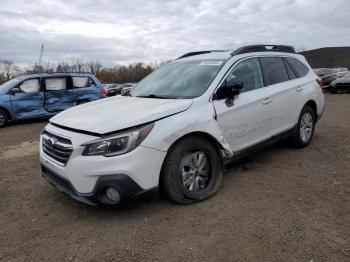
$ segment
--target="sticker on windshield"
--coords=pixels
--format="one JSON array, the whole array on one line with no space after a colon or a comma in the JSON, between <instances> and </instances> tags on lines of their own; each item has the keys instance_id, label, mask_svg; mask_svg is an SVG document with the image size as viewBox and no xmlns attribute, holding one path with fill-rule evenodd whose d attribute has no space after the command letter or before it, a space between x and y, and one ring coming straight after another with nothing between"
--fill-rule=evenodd
<instances>
[{"instance_id":1,"label":"sticker on windshield","mask_svg":"<svg viewBox=\"0 0 350 262\"><path fill-rule=\"evenodd\" d=\"M224 62L222 61L203 61L198 65L202 65L215 66L219 66Z\"/></svg>"}]
</instances>

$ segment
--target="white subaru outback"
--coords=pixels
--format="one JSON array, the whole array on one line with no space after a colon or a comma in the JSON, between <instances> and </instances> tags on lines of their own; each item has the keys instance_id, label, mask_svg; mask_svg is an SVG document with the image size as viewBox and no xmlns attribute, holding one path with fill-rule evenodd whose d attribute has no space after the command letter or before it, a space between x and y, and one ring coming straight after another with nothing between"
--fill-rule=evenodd
<instances>
[{"instance_id":1,"label":"white subaru outback","mask_svg":"<svg viewBox=\"0 0 350 262\"><path fill-rule=\"evenodd\" d=\"M224 164L282 139L288 138L299 148L307 146L312 139L316 123L324 109L324 97L322 91L322 82L314 73L303 56L296 54L292 47L277 45L273 46L256 45L242 47L234 51L206 51L189 53L161 67L139 83L130 91L128 96L118 96L86 104L69 109L52 118L41 135L40 159L42 164L42 174L50 183L77 200L92 205L100 204L115 205L153 190L158 189L174 202L184 204L196 202L213 196L218 190L222 181Z\"/></svg>"}]
</instances>

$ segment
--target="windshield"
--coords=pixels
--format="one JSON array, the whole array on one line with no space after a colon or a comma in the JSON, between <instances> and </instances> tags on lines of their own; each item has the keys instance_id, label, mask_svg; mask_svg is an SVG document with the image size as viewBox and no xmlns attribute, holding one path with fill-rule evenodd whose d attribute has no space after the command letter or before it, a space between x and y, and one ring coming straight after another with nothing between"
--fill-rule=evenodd
<instances>
[{"instance_id":1,"label":"windshield","mask_svg":"<svg viewBox=\"0 0 350 262\"><path fill-rule=\"evenodd\" d=\"M143 97L166 98L193 98L201 96L207 89L225 62L222 60L207 60L205 61L195 61L175 62L167 64L158 69L134 87L131 92L131 96Z\"/></svg>"},{"instance_id":2,"label":"windshield","mask_svg":"<svg viewBox=\"0 0 350 262\"><path fill-rule=\"evenodd\" d=\"M0 85L0 91L1 91L12 85L14 85L18 83L19 81L19 80L15 78L16 79L13 79L4 83L5 84Z\"/></svg>"}]
</instances>

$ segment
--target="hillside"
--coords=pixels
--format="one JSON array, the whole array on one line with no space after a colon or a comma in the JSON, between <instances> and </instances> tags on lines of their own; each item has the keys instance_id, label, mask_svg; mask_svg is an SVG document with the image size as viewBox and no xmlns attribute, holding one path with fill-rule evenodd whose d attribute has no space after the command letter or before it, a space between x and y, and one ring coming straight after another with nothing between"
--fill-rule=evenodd
<instances>
[{"instance_id":1,"label":"hillside","mask_svg":"<svg viewBox=\"0 0 350 262\"><path fill-rule=\"evenodd\" d=\"M350 68L350 46L348 47L330 47L322 48L311 50L300 52L300 54L304 55L308 61L311 66L311 67L315 68L324 67L345 67Z\"/></svg>"}]
</instances>

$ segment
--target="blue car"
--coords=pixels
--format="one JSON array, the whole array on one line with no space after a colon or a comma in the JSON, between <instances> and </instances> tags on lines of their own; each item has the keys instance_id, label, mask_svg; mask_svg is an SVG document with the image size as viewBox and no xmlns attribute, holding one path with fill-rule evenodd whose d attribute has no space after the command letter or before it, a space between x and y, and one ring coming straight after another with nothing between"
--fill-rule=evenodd
<instances>
[{"instance_id":1,"label":"blue car","mask_svg":"<svg viewBox=\"0 0 350 262\"><path fill-rule=\"evenodd\" d=\"M46 73L44 74L28 75L19 77L11 80L0 86L0 127L5 126L8 121L12 121L45 117L50 117L64 110L76 105L103 98L106 96L106 91L100 81L93 74L71 73Z\"/></svg>"}]
</instances>

